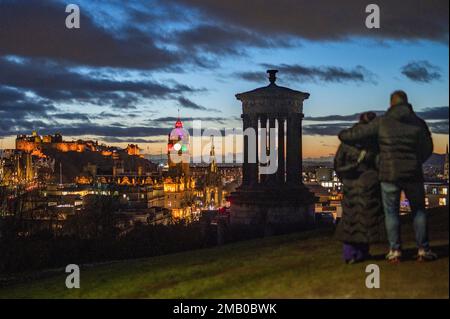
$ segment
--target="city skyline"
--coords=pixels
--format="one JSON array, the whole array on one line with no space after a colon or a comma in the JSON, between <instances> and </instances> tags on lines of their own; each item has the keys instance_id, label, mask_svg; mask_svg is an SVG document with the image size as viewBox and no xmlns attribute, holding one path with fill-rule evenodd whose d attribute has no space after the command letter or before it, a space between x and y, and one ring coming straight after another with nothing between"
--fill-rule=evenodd
<instances>
[{"instance_id":1,"label":"city skyline","mask_svg":"<svg viewBox=\"0 0 450 319\"><path fill-rule=\"evenodd\" d=\"M337 132L355 122L357 113L370 110L386 111L391 91L402 89L407 92L414 107L427 121L433 133L436 153L444 153L448 138L448 1L416 2L404 8L399 1L379 1L381 12L381 29L367 29L365 25L365 4L340 5L342 10L331 10L337 5L331 1L323 1L323 7L328 7L333 16L305 2L283 1L285 5L278 8L277 17L285 17L283 23L264 7L256 17L249 14L259 5L257 1L244 4L233 1L204 2L179 0L170 4L154 1L144 4L134 1L124 4L116 1L100 2L77 1L81 14L81 28L69 30L65 28L65 3L61 1L28 4L12 1L2 2L1 20L7 22L0 32L0 107L0 148L13 148L15 136L36 130L43 135L58 132L71 139L88 138L123 147L128 143L137 143L146 152L153 154L165 153L166 136L177 120L178 108L187 128L191 119L198 119L211 128L241 127L241 108L234 94L267 85L265 69L279 68L279 84L312 94L304 104L303 153L305 158L332 156L338 145ZM413 25L406 17L413 12L416 18L419 7L422 13ZM346 23L340 23L346 14L350 17ZM327 22L318 26L315 21Z\"/></svg>"}]
</instances>

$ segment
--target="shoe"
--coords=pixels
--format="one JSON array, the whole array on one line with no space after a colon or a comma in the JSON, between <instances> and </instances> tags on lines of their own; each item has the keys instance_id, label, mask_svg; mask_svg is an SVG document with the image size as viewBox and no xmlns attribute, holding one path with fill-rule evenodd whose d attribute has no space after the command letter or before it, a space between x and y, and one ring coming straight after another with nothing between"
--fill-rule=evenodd
<instances>
[{"instance_id":1,"label":"shoe","mask_svg":"<svg viewBox=\"0 0 450 319\"><path fill-rule=\"evenodd\" d=\"M422 248L420 248L416 257L417 261L421 262L432 261L436 260L438 258L437 254L433 253L431 250L431 249L426 250Z\"/></svg>"},{"instance_id":2,"label":"shoe","mask_svg":"<svg viewBox=\"0 0 450 319\"><path fill-rule=\"evenodd\" d=\"M386 256L386 260L390 263L395 264L400 262L402 254L401 250L395 249L391 249L387 255Z\"/></svg>"},{"instance_id":3,"label":"shoe","mask_svg":"<svg viewBox=\"0 0 450 319\"><path fill-rule=\"evenodd\" d=\"M356 263L356 261L353 257L352 259L346 260L345 259L346 264L351 265Z\"/></svg>"}]
</instances>

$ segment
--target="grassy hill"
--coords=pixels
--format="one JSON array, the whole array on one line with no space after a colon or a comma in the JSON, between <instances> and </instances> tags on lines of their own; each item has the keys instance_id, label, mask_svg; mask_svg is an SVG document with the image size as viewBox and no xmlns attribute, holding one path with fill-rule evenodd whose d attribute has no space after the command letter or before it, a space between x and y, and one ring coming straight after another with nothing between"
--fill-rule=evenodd
<instances>
[{"instance_id":1,"label":"grassy hill","mask_svg":"<svg viewBox=\"0 0 450 319\"><path fill-rule=\"evenodd\" d=\"M69 290L65 286L65 277L63 273L47 278L0 288L0 298L445 298L449 298L448 225L448 209L430 210L430 231L433 248L440 256L439 260L429 263L418 263L411 258L415 251L411 223L409 218L402 230L406 249L406 260L398 265L390 265L383 261L386 245L375 245L372 250L375 260L361 264L345 265L341 259L341 244L333 239L333 230L326 229L248 241L219 247L145 259L125 261L85 268L81 269L81 288ZM365 266L370 263L378 264L381 271L381 289L366 289L365 284Z\"/></svg>"}]
</instances>

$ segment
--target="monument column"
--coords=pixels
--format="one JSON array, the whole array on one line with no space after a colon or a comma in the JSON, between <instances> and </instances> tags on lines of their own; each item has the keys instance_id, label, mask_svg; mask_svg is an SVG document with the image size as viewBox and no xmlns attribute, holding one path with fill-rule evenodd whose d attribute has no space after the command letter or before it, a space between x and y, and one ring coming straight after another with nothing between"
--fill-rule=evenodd
<instances>
[{"instance_id":1,"label":"monument column","mask_svg":"<svg viewBox=\"0 0 450 319\"><path fill-rule=\"evenodd\" d=\"M285 182L285 116L283 115L278 115L278 119L277 117L278 123L278 166L277 175L278 183L280 184L284 184Z\"/></svg>"},{"instance_id":2,"label":"monument column","mask_svg":"<svg viewBox=\"0 0 450 319\"><path fill-rule=\"evenodd\" d=\"M300 148L299 133L300 127L299 118L298 114L291 114L287 120L287 153L286 151L287 163L286 167L287 173L287 182L290 184L297 185L300 181Z\"/></svg>"},{"instance_id":3,"label":"monument column","mask_svg":"<svg viewBox=\"0 0 450 319\"><path fill-rule=\"evenodd\" d=\"M259 164L258 157L258 115L256 114L249 114L249 119L250 125L249 127L253 128L256 137L255 140L254 150L256 154L255 155L255 161L252 160L248 165L249 173L249 184L250 186L259 184L258 183L258 178L259 172L258 168ZM253 147L250 145L247 146L247 152L249 148L249 147Z\"/></svg>"},{"instance_id":4,"label":"monument column","mask_svg":"<svg viewBox=\"0 0 450 319\"><path fill-rule=\"evenodd\" d=\"M275 130L276 128L276 118L274 115L270 115L269 118L269 124L268 139L270 154L270 158L274 158L274 155L278 155L279 154L272 154L276 152L277 152L276 145L276 137L272 140L270 136L270 130ZM277 180L277 174L275 171L275 173L268 175L268 182L272 185L276 184ZM270 165L274 165L274 163L270 163ZM275 164L277 164L277 161L275 160ZM275 156L275 159L276 159L277 156Z\"/></svg>"},{"instance_id":5,"label":"monument column","mask_svg":"<svg viewBox=\"0 0 450 319\"><path fill-rule=\"evenodd\" d=\"M250 183L250 168L248 159L249 159L248 153L249 147L248 139L244 134L243 143L243 155L242 176L242 185L247 187ZM242 114L241 117L243 121L243 131L244 131L251 126L250 118L249 118L248 114Z\"/></svg>"},{"instance_id":6,"label":"monument column","mask_svg":"<svg viewBox=\"0 0 450 319\"><path fill-rule=\"evenodd\" d=\"M260 130L261 147L260 151L258 153L258 159L264 159L262 164L260 160L259 161L259 165L263 165L266 166L267 158L268 139L267 138L267 115L263 114L259 116L260 120L261 132ZM265 174L260 174L259 176L259 180L261 184L263 184L267 181L267 177L269 177Z\"/></svg>"}]
</instances>

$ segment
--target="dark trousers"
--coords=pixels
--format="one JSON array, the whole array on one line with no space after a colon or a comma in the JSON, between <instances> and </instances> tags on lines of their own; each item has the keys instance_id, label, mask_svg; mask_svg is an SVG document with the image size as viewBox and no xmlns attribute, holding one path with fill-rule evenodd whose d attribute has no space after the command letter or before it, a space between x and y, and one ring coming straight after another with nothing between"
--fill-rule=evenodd
<instances>
[{"instance_id":1,"label":"dark trousers","mask_svg":"<svg viewBox=\"0 0 450 319\"><path fill-rule=\"evenodd\" d=\"M418 248L429 249L427 225L427 219L425 207L425 200L424 187L423 183L418 182L408 183L390 183L382 182L381 185L383 208L384 208L386 229L390 247L390 249L401 249L400 224L399 212L400 206L400 195L402 190L404 191L410 205L413 218L413 222L415 233L416 241Z\"/></svg>"}]
</instances>

